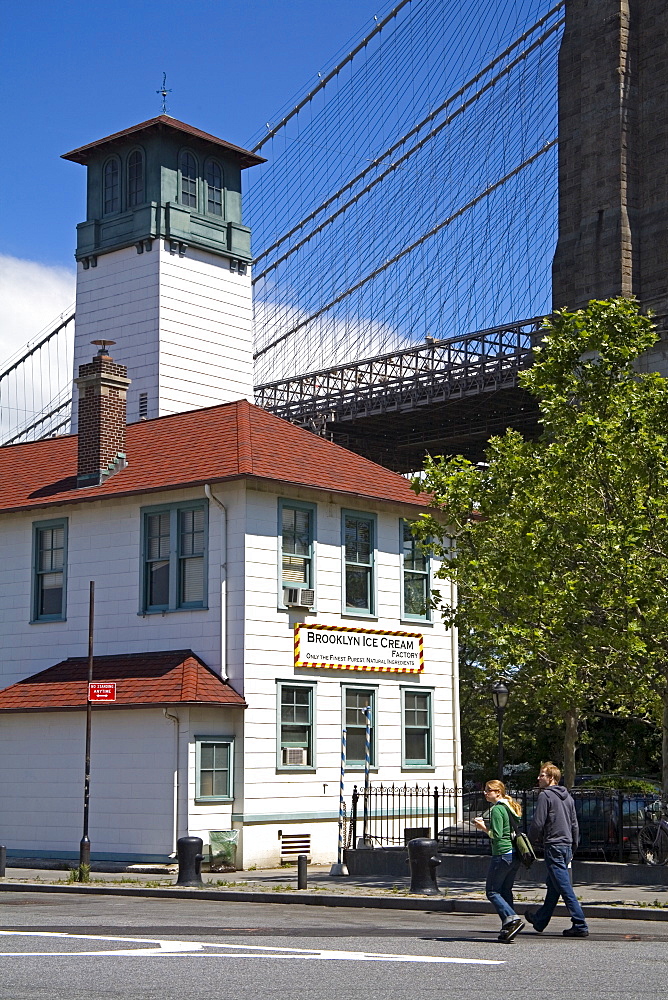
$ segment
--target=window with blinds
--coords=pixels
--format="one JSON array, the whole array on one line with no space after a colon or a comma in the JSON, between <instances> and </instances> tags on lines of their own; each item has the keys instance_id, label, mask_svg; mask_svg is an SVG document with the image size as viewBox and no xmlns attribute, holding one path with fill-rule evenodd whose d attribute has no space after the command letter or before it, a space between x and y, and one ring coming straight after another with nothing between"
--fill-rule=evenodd
<instances>
[{"instance_id":1,"label":"window with blinds","mask_svg":"<svg viewBox=\"0 0 668 1000\"><path fill-rule=\"evenodd\" d=\"M143 512L144 550L144 582L143 611L148 612L182 610L206 607L206 552L207 508L205 504L190 504L148 509Z\"/></svg>"}]
</instances>

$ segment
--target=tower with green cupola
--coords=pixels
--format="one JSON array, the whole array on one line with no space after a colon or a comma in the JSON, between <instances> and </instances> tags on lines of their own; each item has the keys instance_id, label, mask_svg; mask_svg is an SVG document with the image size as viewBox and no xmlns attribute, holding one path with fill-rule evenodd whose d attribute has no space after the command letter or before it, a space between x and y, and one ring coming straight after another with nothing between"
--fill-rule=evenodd
<instances>
[{"instance_id":1,"label":"tower with green cupola","mask_svg":"<svg viewBox=\"0 0 668 1000\"><path fill-rule=\"evenodd\" d=\"M132 383L128 392L128 421L133 421L244 398L253 400L251 319L250 232L242 223L241 180L243 169L265 162L259 156L163 114L150 120L64 154L64 158L87 166L87 218L77 226L77 287L74 369L91 358L91 340L114 342L113 359L127 367Z\"/></svg>"}]
</instances>

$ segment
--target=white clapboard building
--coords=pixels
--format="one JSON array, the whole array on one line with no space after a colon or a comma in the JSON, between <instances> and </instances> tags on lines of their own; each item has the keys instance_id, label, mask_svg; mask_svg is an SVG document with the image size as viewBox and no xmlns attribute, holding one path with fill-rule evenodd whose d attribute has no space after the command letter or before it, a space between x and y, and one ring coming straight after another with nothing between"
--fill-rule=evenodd
<instances>
[{"instance_id":1,"label":"white clapboard building","mask_svg":"<svg viewBox=\"0 0 668 1000\"><path fill-rule=\"evenodd\" d=\"M418 549L407 525L422 510L406 479L252 405L250 234L241 221L241 171L261 158L164 115L66 154L88 168L87 219L79 226L73 434L0 449L1 636L0 689L0 840L10 856L76 858L81 837L90 581L95 585L94 680L105 700L93 704L90 828L92 858L131 862L167 861L181 836L238 830L238 866L273 865L299 851L326 863L336 857L342 727L347 731L348 789L363 777L366 707L370 708L372 783L458 782L456 644L453 636L429 610L427 596L435 568Z\"/></svg>"}]
</instances>

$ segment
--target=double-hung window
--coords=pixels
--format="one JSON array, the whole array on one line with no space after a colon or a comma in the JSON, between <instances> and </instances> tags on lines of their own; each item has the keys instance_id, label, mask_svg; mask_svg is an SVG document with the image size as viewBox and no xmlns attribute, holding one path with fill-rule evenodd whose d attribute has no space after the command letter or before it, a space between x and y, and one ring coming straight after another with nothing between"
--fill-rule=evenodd
<instances>
[{"instance_id":1,"label":"double-hung window","mask_svg":"<svg viewBox=\"0 0 668 1000\"><path fill-rule=\"evenodd\" d=\"M206 165L207 205L207 212L212 215L223 216L223 179L222 170L217 161L209 160Z\"/></svg>"},{"instance_id":2,"label":"double-hung window","mask_svg":"<svg viewBox=\"0 0 668 1000\"><path fill-rule=\"evenodd\" d=\"M160 612L202 608L206 607L206 575L207 509L206 502L187 503L143 509L143 612Z\"/></svg>"},{"instance_id":3,"label":"double-hung window","mask_svg":"<svg viewBox=\"0 0 668 1000\"><path fill-rule=\"evenodd\" d=\"M279 532L281 540L281 563L280 568L281 606L302 602L307 606L312 607L314 603L314 550L315 506L282 500L279 503Z\"/></svg>"},{"instance_id":4,"label":"double-hung window","mask_svg":"<svg viewBox=\"0 0 668 1000\"><path fill-rule=\"evenodd\" d=\"M279 768L289 768L314 767L314 689L313 685L281 683L278 685L279 731Z\"/></svg>"},{"instance_id":5,"label":"double-hung window","mask_svg":"<svg viewBox=\"0 0 668 1000\"><path fill-rule=\"evenodd\" d=\"M346 758L347 764L353 767L364 766L366 758L367 732L367 712L368 714L369 749L369 763L373 768L376 763L375 732L376 698L376 690L353 687L348 687L343 690L344 698L344 714L346 733Z\"/></svg>"},{"instance_id":6,"label":"double-hung window","mask_svg":"<svg viewBox=\"0 0 668 1000\"><path fill-rule=\"evenodd\" d=\"M33 525L33 552L32 621L56 621L65 619L66 574L67 562L67 519L39 522Z\"/></svg>"},{"instance_id":7,"label":"double-hung window","mask_svg":"<svg viewBox=\"0 0 668 1000\"><path fill-rule=\"evenodd\" d=\"M421 690L411 690L405 689L403 693L403 764L407 767L431 766L433 762L432 743L432 692Z\"/></svg>"},{"instance_id":8,"label":"double-hung window","mask_svg":"<svg viewBox=\"0 0 668 1000\"><path fill-rule=\"evenodd\" d=\"M128 203L129 207L135 207L143 203L145 199L144 161L143 154L140 150L133 150L128 158Z\"/></svg>"},{"instance_id":9,"label":"double-hung window","mask_svg":"<svg viewBox=\"0 0 668 1000\"><path fill-rule=\"evenodd\" d=\"M194 155L188 149L181 152L179 164L180 168L180 202L185 206L193 208L197 208L197 172L198 174L197 162Z\"/></svg>"},{"instance_id":10,"label":"double-hung window","mask_svg":"<svg viewBox=\"0 0 668 1000\"><path fill-rule=\"evenodd\" d=\"M203 802L212 801L231 800L233 796L233 739L216 737L196 737L196 799Z\"/></svg>"},{"instance_id":11,"label":"double-hung window","mask_svg":"<svg viewBox=\"0 0 668 1000\"><path fill-rule=\"evenodd\" d=\"M375 613L375 586L374 575L375 535L376 525L374 516L343 511L344 584L344 594L343 607L344 613L354 613L371 615Z\"/></svg>"},{"instance_id":12,"label":"double-hung window","mask_svg":"<svg viewBox=\"0 0 668 1000\"><path fill-rule=\"evenodd\" d=\"M429 559L427 554L422 550L418 541L411 532L410 522L402 519L401 526L402 560L402 617L428 620L430 592L429 583Z\"/></svg>"},{"instance_id":13,"label":"double-hung window","mask_svg":"<svg viewBox=\"0 0 668 1000\"><path fill-rule=\"evenodd\" d=\"M116 157L111 157L105 164L103 170L103 214L106 215L119 212L120 208L120 163Z\"/></svg>"}]
</instances>

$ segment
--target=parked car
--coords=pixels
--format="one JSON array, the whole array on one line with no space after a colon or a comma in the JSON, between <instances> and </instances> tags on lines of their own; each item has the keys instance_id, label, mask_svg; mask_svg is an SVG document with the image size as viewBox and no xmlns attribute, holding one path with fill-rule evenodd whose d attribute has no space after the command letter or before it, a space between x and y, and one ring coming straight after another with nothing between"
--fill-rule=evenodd
<instances>
[{"instance_id":1,"label":"parked car","mask_svg":"<svg viewBox=\"0 0 668 1000\"><path fill-rule=\"evenodd\" d=\"M581 840L576 855L584 858L613 861L621 858L627 861L637 855L637 840L639 829L653 816L652 807L660 796L639 793L594 792L576 790L574 796ZM452 853L486 854L490 852L489 838L474 826L474 818L481 815L488 824L490 809L481 791L463 794L461 805L461 819L456 823L444 827L436 834L440 851ZM523 822L527 829L533 816L539 791L535 789L526 794ZM620 801L622 806L621 832L619 823Z\"/></svg>"}]
</instances>

